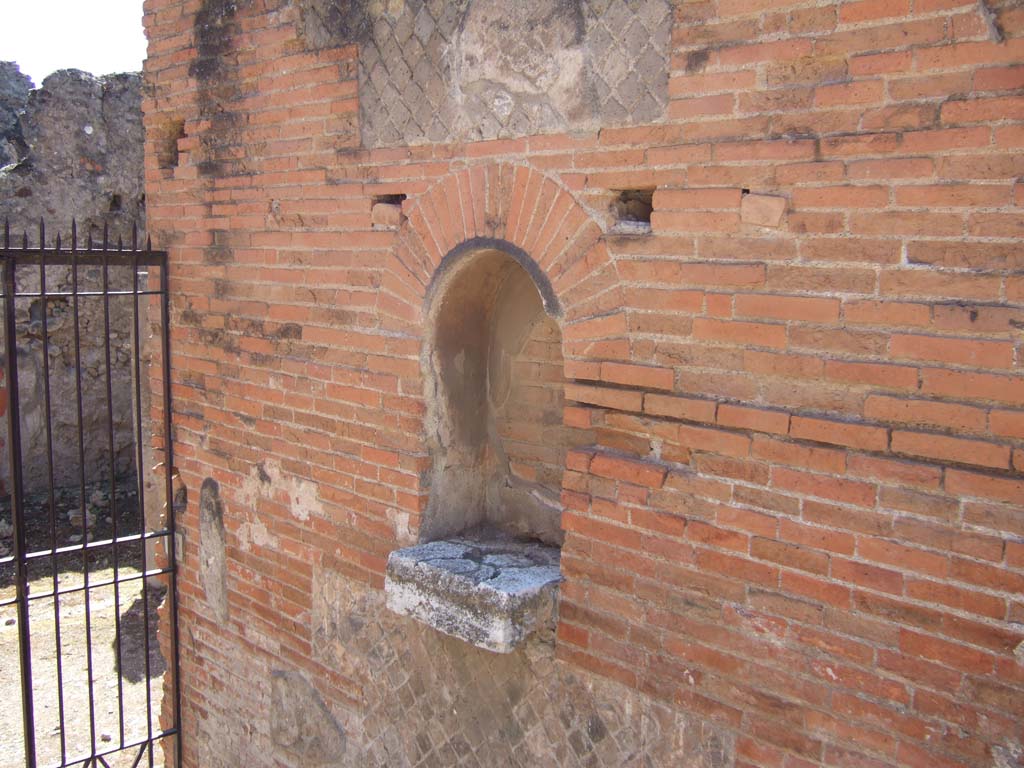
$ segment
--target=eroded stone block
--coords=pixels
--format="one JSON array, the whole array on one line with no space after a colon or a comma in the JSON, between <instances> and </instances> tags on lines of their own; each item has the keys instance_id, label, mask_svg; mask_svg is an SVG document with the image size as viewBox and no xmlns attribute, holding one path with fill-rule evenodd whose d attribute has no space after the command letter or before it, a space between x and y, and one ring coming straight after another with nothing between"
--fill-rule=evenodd
<instances>
[{"instance_id":1,"label":"eroded stone block","mask_svg":"<svg viewBox=\"0 0 1024 768\"><path fill-rule=\"evenodd\" d=\"M537 630L554 625L559 578L559 548L506 537L487 538L468 536L430 543L392 552L388 560L385 588L388 608L396 613L417 619L440 631L484 649L500 653L510 653Z\"/></svg>"},{"instance_id":2,"label":"eroded stone block","mask_svg":"<svg viewBox=\"0 0 1024 768\"><path fill-rule=\"evenodd\" d=\"M210 608L217 621L226 622L228 617L227 565L223 507L219 494L219 484L211 478L207 478L202 485L200 495L200 551L199 576Z\"/></svg>"}]
</instances>

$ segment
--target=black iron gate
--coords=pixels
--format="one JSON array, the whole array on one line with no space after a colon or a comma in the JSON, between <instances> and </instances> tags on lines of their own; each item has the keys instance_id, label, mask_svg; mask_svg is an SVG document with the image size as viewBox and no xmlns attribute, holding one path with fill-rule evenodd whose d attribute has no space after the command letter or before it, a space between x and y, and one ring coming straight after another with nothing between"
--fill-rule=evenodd
<instances>
[{"instance_id":1,"label":"black iron gate","mask_svg":"<svg viewBox=\"0 0 1024 768\"><path fill-rule=\"evenodd\" d=\"M175 563L174 483L171 451L167 254L140 246L134 230L129 243L111 243L106 232L80 239L74 224L70 239L48 243L42 223L34 246L25 234L13 240L6 224L1 246L4 379L0 387L0 417L7 420L6 445L2 446L0 509L0 765L107 767L180 765Z\"/></svg>"}]
</instances>

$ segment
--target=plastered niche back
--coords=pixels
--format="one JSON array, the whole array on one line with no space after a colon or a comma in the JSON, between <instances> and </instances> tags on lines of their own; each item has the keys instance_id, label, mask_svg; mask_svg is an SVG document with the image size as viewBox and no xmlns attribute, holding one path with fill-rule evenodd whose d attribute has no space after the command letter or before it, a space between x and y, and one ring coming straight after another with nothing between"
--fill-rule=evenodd
<instances>
[{"instance_id":1,"label":"plastered niche back","mask_svg":"<svg viewBox=\"0 0 1024 768\"><path fill-rule=\"evenodd\" d=\"M381 0L365 4L326 0L307 0L304 18L307 38L313 41L353 37L359 44L360 133L365 147L447 140L476 140L656 121L665 116L672 9L668 0L531 0L511 3L498 0Z\"/></svg>"},{"instance_id":2,"label":"plastered niche back","mask_svg":"<svg viewBox=\"0 0 1024 768\"><path fill-rule=\"evenodd\" d=\"M519 261L508 254L516 248L500 241L487 241L483 247L465 249L448 263L433 300L430 340L423 361L427 380L428 430L434 467L430 502L420 530L424 541L460 533L483 524L555 545L562 542L559 496L566 449L592 441L590 432L566 428L561 421L564 404L561 335L555 314L559 311L549 284L543 291Z\"/></svg>"}]
</instances>

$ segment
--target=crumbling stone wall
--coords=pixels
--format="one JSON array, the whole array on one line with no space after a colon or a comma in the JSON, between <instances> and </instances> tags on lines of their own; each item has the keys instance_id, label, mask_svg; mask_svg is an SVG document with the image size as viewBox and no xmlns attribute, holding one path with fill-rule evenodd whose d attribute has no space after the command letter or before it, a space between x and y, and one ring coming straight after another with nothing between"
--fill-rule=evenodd
<instances>
[{"instance_id":1,"label":"crumbling stone wall","mask_svg":"<svg viewBox=\"0 0 1024 768\"><path fill-rule=\"evenodd\" d=\"M130 243L132 223L145 230L142 150L141 79L136 73L99 78L74 70L56 72L35 90L13 62L0 62L0 218L10 223L13 242L19 246L24 232L33 248L39 244L39 220L47 222L47 247L52 247L58 234L69 243L72 219L78 220L79 246L84 247L90 235L100 243L104 226L109 228L113 245L120 236ZM97 297L80 297L80 310L85 482L109 480L111 464L119 476L134 465L134 433L131 302L122 298L110 302L114 447L113 462L109 454L103 304ZM63 296L47 301L54 465L54 480L57 486L78 485L80 472L72 300ZM46 428L43 392L42 299L17 302L25 489L30 493L48 488ZM72 280L69 268L47 268L47 291L70 293ZM81 270L80 290L99 290L102 281L98 268ZM19 285L25 290L39 289L39 270L25 269L18 272ZM124 269L111 271L111 289L131 289L131 278ZM7 486L9 467L6 455L0 461L0 482Z\"/></svg>"},{"instance_id":2,"label":"crumbling stone wall","mask_svg":"<svg viewBox=\"0 0 1024 768\"><path fill-rule=\"evenodd\" d=\"M120 74L97 78L74 69L52 73L39 88L30 89L31 82L9 61L0 66L0 106L0 124L11 127L2 134L9 143L0 183L3 194L2 216L10 220L13 232L34 231L40 218L69 231L72 217L78 220L83 237L91 228L96 235L107 223L115 233L128 234L132 222L144 223L145 204L142 171L141 77L137 74Z\"/></svg>"},{"instance_id":3,"label":"crumbling stone wall","mask_svg":"<svg viewBox=\"0 0 1024 768\"><path fill-rule=\"evenodd\" d=\"M0 62L0 166L5 166L17 161L19 155L24 152L24 145L19 118L19 114L23 109L33 88L32 80L21 72L15 62Z\"/></svg>"},{"instance_id":4,"label":"crumbling stone wall","mask_svg":"<svg viewBox=\"0 0 1024 768\"><path fill-rule=\"evenodd\" d=\"M383 139L366 66L413 9L440 50L459 51L438 3L151 0L147 170L151 226L172 259L176 454L190 501L182 520L181 622L185 765L217 765L225 751L246 764L514 764L802 766L1003 767L1020 761L1024 690L1024 430L1021 247L1024 13L1014 1L714 0L672 3L665 110L620 121L603 115L592 90L580 90L591 119L503 124L476 142L454 122L428 132L462 82L443 72L404 76L402 53L384 54L396 105L414 103L413 84L451 87ZM383 612L380 596L387 553L423 537L436 475L429 443L429 288L445 257L481 237L523 252L558 300L565 426L591 435L565 458L561 481L563 579L556 638L498 660ZM578 44L560 36L582 3L563 3L566 15L533 38L486 25L478 40L502 38L500 82L513 81L521 62L561 56ZM204 526L196 488L217 481L220 524ZM507 3L446 4L496 26ZM525 2L512 20L554 12L554 4ZM282 718L291 707L309 713L307 731Z\"/></svg>"}]
</instances>

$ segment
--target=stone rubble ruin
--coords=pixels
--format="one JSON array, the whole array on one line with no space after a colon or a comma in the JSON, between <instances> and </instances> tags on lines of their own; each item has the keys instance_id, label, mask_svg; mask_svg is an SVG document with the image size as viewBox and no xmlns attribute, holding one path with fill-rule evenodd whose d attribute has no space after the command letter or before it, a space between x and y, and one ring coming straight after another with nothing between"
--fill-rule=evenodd
<instances>
[{"instance_id":1,"label":"stone rubble ruin","mask_svg":"<svg viewBox=\"0 0 1024 768\"><path fill-rule=\"evenodd\" d=\"M92 237L99 242L106 227L115 244L118 237L130 240L133 224L145 231L141 78L137 73L97 77L73 69L54 72L36 89L14 62L0 62L0 223L9 223L13 244L20 245L23 232L32 247L38 246L40 221L47 223L46 246L52 248L59 234L66 248L70 238L72 219L77 222L80 248ZM108 481L112 470L118 478L134 468L133 380L131 364L131 307L128 301L115 299L110 302L114 449L113 463L109 454L102 301L84 295L79 301L81 340L80 358L85 465L80 467L75 374L74 325L70 297L53 297L46 302L54 476L56 487L77 486L83 473L87 484ZM43 300L17 302L23 455L36 458L23 466L26 493L39 493L47 490L46 429L44 408L42 346ZM47 292L67 293L72 289L70 268L47 267ZM99 267L80 270L80 290L95 288L101 280ZM22 268L17 278L24 289L39 289L39 272ZM0 457L0 485L8 488L10 471L5 449ZM111 271L111 287L130 288L130 275Z\"/></svg>"}]
</instances>

